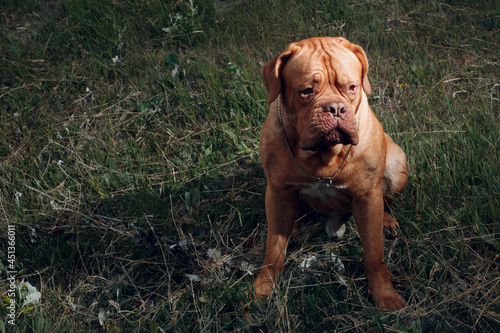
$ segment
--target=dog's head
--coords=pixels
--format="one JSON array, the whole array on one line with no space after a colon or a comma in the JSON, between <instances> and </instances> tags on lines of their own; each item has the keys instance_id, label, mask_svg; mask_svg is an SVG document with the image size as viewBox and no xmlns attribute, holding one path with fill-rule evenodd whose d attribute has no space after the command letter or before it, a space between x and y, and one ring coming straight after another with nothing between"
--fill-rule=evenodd
<instances>
[{"instance_id":1,"label":"dog's head","mask_svg":"<svg viewBox=\"0 0 500 333\"><path fill-rule=\"evenodd\" d=\"M281 94L284 105L284 114L291 126L295 127L299 140L300 147L305 150L315 150L325 145L346 144L356 145L359 140L357 129L357 112L363 96L363 90L368 95L371 91L371 87L367 77L368 67L367 58L362 48L340 37L336 38L313 38L290 44L282 53L274 57L263 69L263 80L269 92L268 104L272 102Z\"/></svg>"}]
</instances>

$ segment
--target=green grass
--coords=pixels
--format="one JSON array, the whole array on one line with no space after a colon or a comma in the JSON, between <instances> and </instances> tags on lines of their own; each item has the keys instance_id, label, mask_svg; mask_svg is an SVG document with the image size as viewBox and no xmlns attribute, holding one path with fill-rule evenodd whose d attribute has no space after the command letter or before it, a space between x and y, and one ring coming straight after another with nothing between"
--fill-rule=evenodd
<instances>
[{"instance_id":1,"label":"green grass","mask_svg":"<svg viewBox=\"0 0 500 333\"><path fill-rule=\"evenodd\" d=\"M500 329L499 272L500 245L499 178L499 11L496 1L271 1L194 1L194 7L187 1L5 0L0 5L0 244L7 240L7 224L16 225L16 266L18 280L28 281L43 293L39 305L17 310L16 332L84 332L311 331L492 332ZM380 313L368 298L360 241L351 222L345 240L333 242L324 236L322 218L304 211L305 231L289 245L288 259L278 293L266 303L253 308L251 325L244 321L240 300L255 278L240 266L248 262L258 268L263 259L266 228L264 205L265 180L258 154L259 133L268 109L260 74L262 66L291 42L311 36L343 36L365 48L370 62L371 104L385 128L407 154L412 171L410 185L393 208L402 230L400 239L386 242L387 263L409 307L398 313ZM2 319L7 313L7 247L0 246L0 288L4 294L0 308ZM314 253L320 261L308 271L300 269L300 258ZM331 260L332 252L342 260L346 269L340 269ZM0 322L0 332L14 331L6 322ZM186 274L196 274L202 281L190 281ZM97 316L105 314L102 326ZM338 283L341 276L348 286Z\"/></svg>"}]
</instances>

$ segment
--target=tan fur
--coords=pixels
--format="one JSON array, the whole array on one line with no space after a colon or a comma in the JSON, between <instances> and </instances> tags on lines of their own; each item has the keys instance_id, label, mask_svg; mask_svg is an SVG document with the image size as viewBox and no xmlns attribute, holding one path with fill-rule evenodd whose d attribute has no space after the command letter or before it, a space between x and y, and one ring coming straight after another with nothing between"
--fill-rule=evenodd
<instances>
[{"instance_id":1,"label":"tan fur","mask_svg":"<svg viewBox=\"0 0 500 333\"><path fill-rule=\"evenodd\" d=\"M263 78L269 93L270 110L261 134L260 147L261 158L268 182L265 200L268 225L268 232L264 265L254 284L257 297L270 295L274 283L283 267L287 242L293 228L300 201L323 213L353 214L364 249L365 268L369 288L377 305L384 310L396 310L405 306L405 301L394 289L384 262L383 233L384 220L393 226L397 223L384 210L384 192L394 194L403 190L406 185L408 176L405 153L384 132L380 123L369 106L366 94L372 92L368 78L368 61L362 48L342 38L313 38L290 44L281 54L274 57L263 69ZM327 117L318 110L332 102L346 104L346 120L342 123L357 129L354 136L360 140L354 145L330 187L305 174L298 168L315 177L329 177L337 171L349 150L350 144L330 144L307 150L301 149L301 143L308 142L314 124ZM277 98L280 98L284 126L295 161L291 155L284 140L277 112ZM305 98L302 92L312 85L315 95Z\"/></svg>"}]
</instances>

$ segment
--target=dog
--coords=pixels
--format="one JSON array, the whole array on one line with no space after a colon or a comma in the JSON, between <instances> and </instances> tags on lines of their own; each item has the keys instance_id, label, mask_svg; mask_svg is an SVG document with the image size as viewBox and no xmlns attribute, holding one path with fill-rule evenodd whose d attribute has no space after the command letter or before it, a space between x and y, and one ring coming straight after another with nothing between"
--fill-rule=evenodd
<instances>
[{"instance_id":1,"label":"dog","mask_svg":"<svg viewBox=\"0 0 500 333\"><path fill-rule=\"evenodd\" d=\"M409 173L405 153L385 132L368 103L367 95L372 92L368 76L368 61L363 49L341 37L308 38L291 44L263 67L262 75L268 94L269 113L262 129L259 148L267 182L265 205L268 228L265 259L259 274L254 283L255 296L260 299L269 296L285 262L285 254L288 240L293 230L300 202L306 203L320 213L330 214L327 229L329 234L341 236L345 228L345 219L352 214L364 249L364 265L370 293L378 308L385 311L396 311L406 306L406 301L394 288L384 260L383 230L395 235L398 225L386 209L390 199L406 187Z\"/></svg>"}]
</instances>

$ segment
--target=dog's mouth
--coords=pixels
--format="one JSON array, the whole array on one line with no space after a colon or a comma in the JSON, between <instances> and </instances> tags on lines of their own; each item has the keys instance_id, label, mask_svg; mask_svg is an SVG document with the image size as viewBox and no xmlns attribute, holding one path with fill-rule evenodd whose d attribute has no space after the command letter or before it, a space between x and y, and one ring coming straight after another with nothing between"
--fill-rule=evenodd
<instances>
[{"instance_id":1,"label":"dog's mouth","mask_svg":"<svg viewBox=\"0 0 500 333\"><path fill-rule=\"evenodd\" d=\"M333 146L339 144L346 145L350 144L353 145L357 145L359 141L359 137L357 135L352 135L338 129L334 129L327 133L323 136L300 141L300 145L301 149L306 150L314 151L326 146Z\"/></svg>"},{"instance_id":2,"label":"dog's mouth","mask_svg":"<svg viewBox=\"0 0 500 333\"><path fill-rule=\"evenodd\" d=\"M341 144L346 145L350 144L353 145L357 145L359 141L359 138L356 130L351 131L347 131L342 128L337 128L332 130L324 137L323 141L325 145L330 145Z\"/></svg>"},{"instance_id":3,"label":"dog's mouth","mask_svg":"<svg viewBox=\"0 0 500 333\"><path fill-rule=\"evenodd\" d=\"M310 126L306 135L301 137L299 142L301 149L306 150L314 151L326 146L333 146L339 144L346 145L350 144L353 145L357 145L359 141L359 138L355 124L351 121L347 120L335 119L330 118L315 125Z\"/></svg>"}]
</instances>

